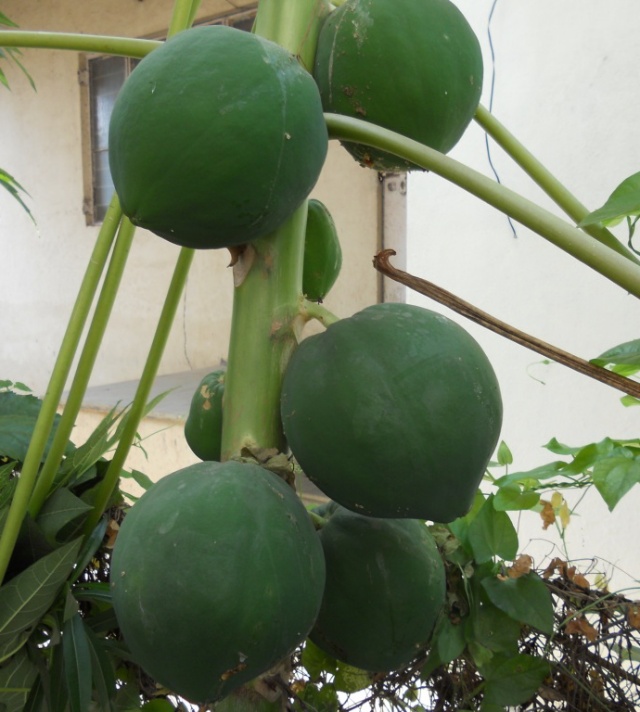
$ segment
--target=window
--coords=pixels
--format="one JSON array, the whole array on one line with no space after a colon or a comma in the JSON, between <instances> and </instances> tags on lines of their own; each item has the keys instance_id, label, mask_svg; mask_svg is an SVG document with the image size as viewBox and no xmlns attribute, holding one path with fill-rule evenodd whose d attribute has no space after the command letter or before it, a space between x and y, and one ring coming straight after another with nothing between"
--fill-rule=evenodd
<instances>
[{"instance_id":1,"label":"window","mask_svg":"<svg viewBox=\"0 0 640 712\"><path fill-rule=\"evenodd\" d=\"M116 97L125 80L140 60L122 57L81 55L79 77L82 93L84 180L84 195L83 210L88 224L99 224L103 220L114 191L108 164L108 132L110 117ZM223 24L247 31L251 30L256 13L256 9L246 11L199 22L198 24Z\"/></svg>"}]
</instances>

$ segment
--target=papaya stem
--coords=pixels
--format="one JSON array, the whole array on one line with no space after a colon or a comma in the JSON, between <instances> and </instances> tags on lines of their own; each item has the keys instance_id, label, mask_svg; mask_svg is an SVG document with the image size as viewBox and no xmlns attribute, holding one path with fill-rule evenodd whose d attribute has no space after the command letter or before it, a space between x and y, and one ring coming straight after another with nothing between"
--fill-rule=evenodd
<instances>
[{"instance_id":1,"label":"papaya stem","mask_svg":"<svg viewBox=\"0 0 640 712\"><path fill-rule=\"evenodd\" d=\"M428 147L394 132L358 119L334 114L325 114L330 137L334 139L362 143L397 155L452 182L527 227L635 296L640 298L640 267L617 252L524 197L463 164Z\"/></svg>"},{"instance_id":2,"label":"papaya stem","mask_svg":"<svg viewBox=\"0 0 640 712\"><path fill-rule=\"evenodd\" d=\"M146 406L180 301L194 255L194 250L182 247L178 258L143 371L116 450L103 479L96 489L93 507L85 524L85 535L89 535L107 507L117 484L130 449L135 439L139 423L144 414Z\"/></svg>"},{"instance_id":3,"label":"papaya stem","mask_svg":"<svg viewBox=\"0 0 640 712\"><path fill-rule=\"evenodd\" d=\"M279 411L279 402L283 374L290 355L297 344L296 322L299 313L307 207L306 200L285 224L273 233L255 241L242 253L233 270L244 274L234 291L233 313L225 387L222 444L222 460L237 457L244 448L275 448L281 451L284 447Z\"/></svg>"},{"instance_id":4,"label":"papaya stem","mask_svg":"<svg viewBox=\"0 0 640 712\"><path fill-rule=\"evenodd\" d=\"M52 373L31 438L27 452L0 539L0 585L4 577L36 482L41 461L54 421L56 413L93 300L122 216L119 201L114 197L107 211L88 264L53 368Z\"/></svg>"},{"instance_id":5,"label":"papaya stem","mask_svg":"<svg viewBox=\"0 0 640 712\"><path fill-rule=\"evenodd\" d=\"M590 211L531 153L501 124L489 110L480 105L475 114L475 120L486 132L544 191L571 219L578 223L588 215ZM581 228L587 233L608 247L618 252L637 264L640 264L640 260L629 250L607 229L598 225L592 225Z\"/></svg>"},{"instance_id":6,"label":"papaya stem","mask_svg":"<svg viewBox=\"0 0 640 712\"><path fill-rule=\"evenodd\" d=\"M47 498L81 407L84 396L109 319L129 253L135 229L131 222L125 218L121 223L116 242L98 301L95 310L64 409L48 454L39 476L29 504L29 513L35 518Z\"/></svg>"},{"instance_id":7,"label":"papaya stem","mask_svg":"<svg viewBox=\"0 0 640 712\"><path fill-rule=\"evenodd\" d=\"M102 53L106 54L138 58L142 58L161 45L161 41L76 33L49 32L16 30L1 30L0 35L0 46L11 47L52 49Z\"/></svg>"},{"instance_id":8,"label":"papaya stem","mask_svg":"<svg viewBox=\"0 0 640 712\"><path fill-rule=\"evenodd\" d=\"M340 320L340 317L339 317L318 303L303 299L300 309L300 313L304 321L316 320L324 326L325 328Z\"/></svg>"},{"instance_id":9,"label":"papaya stem","mask_svg":"<svg viewBox=\"0 0 640 712\"><path fill-rule=\"evenodd\" d=\"M265 38L278 43L297 57L304 68L311 73L314 63L318 36L321 24L330 11L330 6L328 0L313 0L309 1L293 0L260 0L254 28L255 33Z\"/></svg>"}]
</instances>

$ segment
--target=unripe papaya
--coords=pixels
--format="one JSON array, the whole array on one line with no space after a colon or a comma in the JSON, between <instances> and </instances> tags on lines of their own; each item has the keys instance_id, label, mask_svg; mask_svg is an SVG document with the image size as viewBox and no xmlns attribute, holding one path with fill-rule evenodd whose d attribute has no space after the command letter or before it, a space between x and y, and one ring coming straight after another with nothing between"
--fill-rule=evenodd
<instances>
[{"instance_id":1,"label":"unripe papaya","mask_svg":"<svg viewBox=\"0 0 640 712\"><path fill-rule=\"evenodd\" d=\"M479 42L464 16L450 0L348 0L325 19L319 38L314 74L320 90L325 111L362 119L399 133L444 153L448 152L459 140L470 122L479 103L482 88L483 64ZM415 165L384 152L348 142L344 146L361 164L383 171L412 170Z\"/></svg>"},{"instance_id":2,"label":"unripe papaya","mask_svg":"<svg viewBox=\"0 0 640 712\"><path fill-rule=\"evenodd\" d=\"M460 326L444 316L417 306L395 303L376 304L329 326L324 332L305 338L294 352L284 374L280 411L288 445L307 476L331 499L356 512L374 517L422 519L445 523L467 513L499 437L502 419L502 401L494 370L478 343Z\"/></svg>"},{"instance_id":3,"label":"unripe papaya","mask_svg":"<svg viewBox=\"0 0 640 712\"><path fill-rule=\"evenodd\" d=\"M323 203L316 199L309 199L308 205L307 219L305 237L303 275L303 292L308 300L321 302L331 289L339 275L342 264L342 252L335 224L329 211Z\"/></svg>"},{"instance_id":4,"label":"unripe papaya","mask_svg":"<svg viewBox=\"0 0 640 712\"><path fill-rule=\"evenodd\" d=\"M320 612L309 637L315 644L333 657L356 667L373 672L387 672L404 667L428 646L436 620L444 605L446 590L444 565L432 535L424 523L410 519L379 519L362 516L340 507L329 509L329 518L319 532L326 563L326 583Z\"/></svg>"},{"instance_id":5,"label":"unripe papaya","mask_svg":"<svg viewBox=\"0 0 640 712\"><path fill-rule=\"evenodd\" d=\"M269 233L284 223L309 194L317 179L326 157L328 137L316 84L293 55L280 46L255 35L225 26L201 26L176 34L142 60L125 83L115 103L109 127L109 158L114 185L124 212L134 224L148 229L176 244L194 248L216 248L242 244Z\"/></svg>"},{"instance_id":6,"label":"unripe papaya","mask_svg":"<svg viewBox=\"0 0 640 712\"><path fill-rule=\"evenodd\" d=\"M117 622L135 661L160 684L190 701L204 704L221 699L246 682L262 674L291 653L306 638L317 616L324 586L325 568L321 545L306 510L291 487L274 474L254 464L231 461L198 463L158 480L127 512L118 535L111 562L111 585Z\"/></svg>"},{"instance_id":7,"label":"unripe papaya","mask_svg":"<svg viewBox=\"0 0 640 712\"><path fill-rule=\"evenodd\" d=\"M222 403L224 391L224 381L225 371L217 370L204 376L193 395L184 428L185 439L193 453L202 460L208 460L219 461L221 456L222 420Z\"/></svg>"}]
</instances>

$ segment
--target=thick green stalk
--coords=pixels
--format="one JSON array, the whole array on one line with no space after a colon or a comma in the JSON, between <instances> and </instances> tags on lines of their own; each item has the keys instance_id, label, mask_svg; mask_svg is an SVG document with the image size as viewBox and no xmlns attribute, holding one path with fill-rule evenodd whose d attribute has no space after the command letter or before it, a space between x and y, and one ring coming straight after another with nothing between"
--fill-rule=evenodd
<instances>
[{"instance_id":1,"label":"thick green stalk","mask_svg":"<svg viewBox=\"0 0 640 712\"><path fill-rule=\"evenodd\" d=\"M160 316L146 362L143 369L131 407L116 450L103 479L96 491L92 510L85 525L85 536L90 534L105 510L116 487L130 449L135 439L139 423L143 416L149 397L180 301L194 255L194 249L181 248Z\"/></svg>"},{"instance_id":2,"label":"thick green stalk","mask_svg":"<svg viewBox=\"0 0 640 712\"><path fill-rule=\"evenodd\" d=\"M12 30L1 30L0 35L0 46L11 47L53 49L100 53L138 58L142 58L161 45L161 41L74 33L47 32Z\"/></svg>"},{"instance_id":3,"label":"thick green stalk","mask_svg":"<svg viewBox=\"0 0 640 712\"><path fill-rule=\"evenodd\" d=\"M535 232L635 296L640 298L640 266L534 203L476 171L455 160L421 144L398 134L358 119L332 114L325 114L331 138L362 143L397 155L439 175L471 193Z\"/></svg>"},{"instance_id":4,"label":"thick green stalk","mask_svg":"<svg viewBox=\"0 0 640 712\"><path fill-rule=\"evenodd\" d=\"M475 120L498 145L521 167L568 216L578 223L588 215L590 211L517 140L486 108L480 105L475 113ZM610 248L618 252L639 265L640 260L607 229L597 225L583 227L585 232Z\"/></svg>"},{"instance_id":5,"label":"thick green stalk","mask_svg":"<svg viewBox=\"0 0 640 712\"><path fill-rule=\"evenodd\" d=\"M243 448L284 448L279 412L279 404L282 379L289 358L297 342L297 328L304 322L299 313L300 307L307 204L306 200L289 220L275 232L250 244L242 254L234 270L236 280L227 372L225 383L222 460L237 456ZM254 31L261 36L278 43L297 56L303 65L312 66L321 20L328 8L325 0L260 0Z\"/></svg>"},{"instance_id":6,"label":"thick green stalk","mask_svg":"<svg viewBox=\"0 0 640 712\"><path fill-rule=\"evenodd\" d=\"M308 71L312 72L320 27L325 17L330 11L330 6L328 0L260 0L254 28L255 33L265 38L278 43L297 57L301 63Z\"/></svg>"},{"instance_id":7,"label":"thick green stalk","mask_svg":"<svg viewBox=\"0 0 640 712\"><path fill-rule=\"evenodd\" d=\"M243 447L284 448L279 412L279 402L282 377L289 357L297 343L296 326L300 324L299 313L307 206L305 202L285 225L274 233L254 242L245 250L235 268L237 274L249 268L241 283L235 287L227 373L225 378L224 419L222 445L222 460L239 454Z\"/></svg>"},{"instance_id":8,"label":"thick green stalk","mask_svg":"<svg viewBox=\"0 0 640 712\"><path fill-rule=\"evenodd\" d=\"M33 433L20 476L0 539L0 583L2 582L34 488L45 447L53 425L56 413L88 315L122 215L118 200L114 197L107 212L91 256L72 311Z\"/></svg>"},{"instance_id":9,"label":"thick green stalk","mask_svg":"<svg viewBox=\"0 0 640 712\"><path fill-rule=\"evenodd\" d=\"M106 275L74 377L64 409L48 454L39 476L29 504L29 513L35 518L46 500L81 408L84 396L112 310L127 260L135 231L131 222L126 218L122 221Z\"/></svg>"}]
</instances>

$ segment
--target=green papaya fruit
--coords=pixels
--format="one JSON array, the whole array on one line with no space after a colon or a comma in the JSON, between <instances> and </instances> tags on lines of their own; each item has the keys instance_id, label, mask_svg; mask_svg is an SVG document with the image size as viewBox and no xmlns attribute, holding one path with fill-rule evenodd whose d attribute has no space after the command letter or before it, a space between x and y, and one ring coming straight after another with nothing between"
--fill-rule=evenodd
<instances>
[{"instance_id":1,"label":"green papaya fruit","mask_svg":"<svg viewBox=\"0 0 640 712\"><path fill-rule=\"evenodd\" d=\"M325 568L322 548L308 514L292 488L274 474L254 464L230 461L224 463L202 462L176 472L158 481L133 505L124 518L113 552L110 575L114 610L125 641L137 663L160 684L192 702L203 704L221 699L240 686L263 673L290 654L306 637L317 616L324 586Z\"/></svg>"},{"instance_id":2,"label":"green papaya fruit","mask_svg":"<svg viewBox=\"0 0 640 712\"><path fill-rule=\"evenodd\" d=\"M124 212L134 224L150 230L176 244L193 248L219 248L245 243L277 229L302 203L316 182L326 156L328 137L317 86L295 57L280 46L255 35L224 25L198 27L176 34L142 60L125 83L115 103L109 127L109 159L114 185Z\"/></svg>"},{"instance_id":3,"label":"green papaya fruit","mask_svg":"<svg viewBox=\"0 0 640 712\"><path fill-rule=\"evenodd\" d=\"M410 519L379 519L363 516L337 506L329 515L327 522L319 531L326 564L326 583L320 612L309 637L319 647L334 658L370 672L388 672L405 666L428 646L436 621L444 605L446 592L445 569L433 537L424 523Z\"/></svg>"},{"instance_id":4,"label":"green papaya fruit","mask_svg":"<svg viewBox=\"0 0 640 712\"><path fill-rule=\"evenodd\" d=\"M222 403L224 391L225 370L217 370L206 375L201 381L193 395L184 428L185 439L193 453L202 460L210 460L219 461L221 456L222 420Z\"/></svg>"},{"instance_id":5,"label":"green papaya fruit","mask_svg":"<svg viewBox=\"0 0 640 712\"><path fill-rule=\"evenodd\" d=\"M441 315L414 305L386 303L373 305L328 327L326 331L303 340L292 356L284 375L281 402L281 417L288 444L306 475L331 499L356 512L374 517L411 518L447 522L467 513L499 437L502 419L502 405L499 387L493 368L478 343L458 324Z\"/></svg>"},{"instance_id":6,"label":"green papaya fruit","mask_svg":"<svg viewBox=\"0 0 640 712\"><path fill-rule=\"evenodd\" d=\"M446 154L458 142L474 115L482 91L483 65L480 43L465 18L450 0L348 0L325 19L320 33L314 71L325 111L358 118L397 132ZM383 171L412 170L415 165L391 155L362 145L346 142L344 147L363 165Z\"/></svg>"},{"instance_id":7,"label":"green papaya fruit","mask_svg":"<svg viewBox=\"0 0 640 712\"><path fill-rule=\"evenodd\" d=\"M329 211L323 203L316 199L309 199L308 204L307 220L305 236L303 274L303 292L308 300L321 302L333 286L339 275L342 264L342 252L335 224Z\"/></svg>"}]
</instances>

